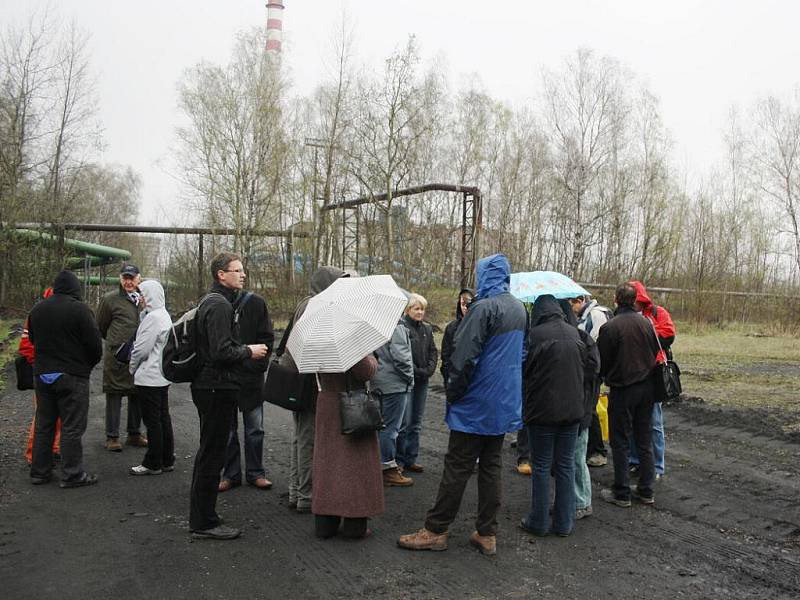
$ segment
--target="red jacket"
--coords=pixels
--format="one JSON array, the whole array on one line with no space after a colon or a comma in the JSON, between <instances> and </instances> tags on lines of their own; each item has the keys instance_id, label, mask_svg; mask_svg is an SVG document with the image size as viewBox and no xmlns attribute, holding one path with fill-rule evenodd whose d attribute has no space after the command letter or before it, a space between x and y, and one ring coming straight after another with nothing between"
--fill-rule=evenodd
<instances>
[{"instance_id":1,"label":"red jacket","mask_svg":"<svg viewBox=\"0 0 800 600\"><path fill-rule=\"evenodd\" d=\"M656 306L652 301L648 294L644 284L639 281L634 280L629 282L635 289L637 293L636 302L642 305L642 314L648 318L653 324L660 343L664 350L668 349L673 342L676 335L676 329L673 321L667 309L662 306ZM663 362L667 359L665 353L662 349L657 358L658 362Z\"/></svg>"},{"instance_id":2,"label":"red jacket","mask_svg":"<svg viewBox=\"0 0 800 600\"><path fill-rule=\"evenodd\" d=\"M35 357L35 349L29 338L28 324L28 320L26 317L23 327L22 333L19 344L18 349L19 354L25 357L29 364L33 364ZM47 287L43 293L42 298L49 298L53 293L52 287Z\"/></svg>"}]
</instances>

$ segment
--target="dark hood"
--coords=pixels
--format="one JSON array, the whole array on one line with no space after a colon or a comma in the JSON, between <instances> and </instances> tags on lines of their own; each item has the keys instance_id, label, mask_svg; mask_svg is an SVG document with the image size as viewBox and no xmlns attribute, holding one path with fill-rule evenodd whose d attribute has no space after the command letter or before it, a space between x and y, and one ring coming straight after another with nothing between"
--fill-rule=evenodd
<instances>
[{"instance_id":1,"label":"dark hood","mask_svg":"<svg viewBox=\"0 0 800 600\"><path fill-rule=\"evenodd\" d=\"M566 316L558 302L552 295L546 294L538 297L533 305L531 320L531 326L534 327L547 321L555 319L566 320Z\"/></svg>"},{"instance_id":2,"label":"dark hood","mask_svg":"<svg viewBox=\"0 0 800 600\"><path fill-rule=\"evenodd\" d=\"M475 291L471 288L465 287L460 290L457 297L456 306L456 318L459 322L464 316L464 315L461 309L460 296L465 293L469 293L474 300L475 296Z\"/></svg>"},{"instance_id":3,"label":"dark hood","mask_svg":"<svg viewBox=\"0 0 800 600\"><path fill-rule=\"evenodd\" d=\"M557 301L559 305L565 316L565 319L567 323L577 328L578 324L578 320L573 310L569 301L565 299L561 299Z\"/></svg>"},{"instance_id":4,"label":"dark hood","mask_svg":"<svg viewBox=\"0 0 800 600\"><path fill-rule=\"evenodd\" d=\"M479 260L477 266L477 299L483 299L492 297L510 291L510 265L506 256L502 254L495 254Z\"/></svg>"},{"instance_id":5,"label":"dark hood","mask_svg":"<svg viewBox=\"0 0 800 600\"><path fill-rule=\"evenodd\" d=\"M53 293L67 295L79 300L81 299L81 287L80 282L76 275L71 271L67 270L62 270L56 277L53 284Z\"/></svg>"},{"instance_id":6,"label":"dark hood","mask_svg":"<svg viewBox=\"0 0 800 600\"><path fill-rule=\"evenodd\" d=\"M347 277L351 276L341 269L331 266L322 266L312 274L310 285L312 295L316 295L328 287L337 279L343 277Z\"/></svg>"},{"instance_id":7,"label":"dark hood","mask_svg":"<svg viewBox=\"0 0 800 600\"><path fill-rule=\"evenodd\" d=\"M648 310L652 307L653 303L647 292L647 291L643 283L637 280L633 280L628 283L633 286L636 291L636 301L643 305L644 310Z\"/></svg>"}]
</instances>

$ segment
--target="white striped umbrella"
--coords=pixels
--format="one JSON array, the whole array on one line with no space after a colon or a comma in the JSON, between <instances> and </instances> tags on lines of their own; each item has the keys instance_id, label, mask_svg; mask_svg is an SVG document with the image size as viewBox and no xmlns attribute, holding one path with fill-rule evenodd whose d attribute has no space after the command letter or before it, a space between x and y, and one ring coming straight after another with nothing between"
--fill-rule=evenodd
<instances>
[{"instance_id":1,"label":"white striped umbrella","mask_svg":"<svg viewBox=\"0 0 800 600\"><path fill-rule=\"evenodd\" d=\"M324 372L331 373L343 373L364 357L385 344L390 338L407 303L407 298L390 275L375 275L359 278L340 278L324 290L310 299L304 312L291 331L287 345L300 373Z\"/></svg>"}]
</instances>

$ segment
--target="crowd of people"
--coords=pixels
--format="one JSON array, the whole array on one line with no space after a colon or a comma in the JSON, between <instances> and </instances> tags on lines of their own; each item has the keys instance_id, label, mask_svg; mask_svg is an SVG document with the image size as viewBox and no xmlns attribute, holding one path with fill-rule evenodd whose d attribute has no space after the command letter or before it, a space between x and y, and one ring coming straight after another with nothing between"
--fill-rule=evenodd
<instances>
[{"instance_id":1,"label":"crowd of people","mask_svg":"<svg viewBox=\"0 0 800 600\"><path fill-rule=\"evenodd\" d=\"M593 513L590 467L603 467L608 459L596 406L602 383L608 387L608 413L614 477L613 487L601 491L601 499L619 507L630 507L633 499L653 505L655 484L664 474L664 426L656 391L656 364L668 357L676 329L666 308L654 305L641 281L629 281L617 286L613 312L585 294L561 300L544 293L529 308L510 294L510 263L499 253L477 262L477 289L460 289L454 318L443 331L440 369L446 395L446 423L450 431L438 491L421 529L397 539L398 546L412 550L444 550L469 479L477 472L478 508L470 543L484 554L496 554L497 516L501 501L502 451L507 434L516 434L517 472L531 479L531 507L518 526L530 534L568 536L578 521ZM62 271L27 318L19 350L33 365L35 414L29 438L30 479L35 486L51 481L55 461L60 460L62 489L97 484L97 476L84 470L81 440L87 426L90 372L103 357L103 390L106 394L105 447L111 452L123 452L119 434L122 398L127 397L127 446L147 448L141 461L128 469L132 476L152 476L175 470L175 444L169 406L169 382L162 371L162 355L173 327L160 282L144 279L135 265L123 265L117 290L104 295L96 316L82 300L80 282L70 270ZM384 512L384 488L413 486L413 476L433 469L419 458L429 381L440 362L432 326L425 319L428 301L413 292L388 341L344 373L304 374L311 399L303 410L294 411L288 495L291 510L314 514L316 537L369 537L368 520ZM190 387L201 431L191 481L189 527L195 539L235 539L241 531L224 523L216 510L217 496L245 482L259 490L271 489L264 465L263 391L272 353L283 367L298 371L285 339L313 297L341 278L358 275L326 265L311 275L311 294L297 305L278 348L266 299L244 289L246 276L240 256L222 252L210 262L213 284L196 308L196 347L201 366ZM381 397L383 429L357 436L342 434L339 400L341 393L369 389ZM243 450L238 437L241 413Z\"/></svg>"}]
</instances>

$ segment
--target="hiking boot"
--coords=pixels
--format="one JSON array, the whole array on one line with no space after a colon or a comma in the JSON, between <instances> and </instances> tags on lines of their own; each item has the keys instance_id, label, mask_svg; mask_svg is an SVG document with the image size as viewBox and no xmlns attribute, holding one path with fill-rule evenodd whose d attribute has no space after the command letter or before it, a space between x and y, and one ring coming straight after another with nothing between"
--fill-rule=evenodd
<instances>
[{"instance_id":1,"label":"hiking boot","mask_svg":"<svg viewBox=\"0 0 800 600\"><path fill-rule=\"evenodd\" d=\"M403 535L398 539L397 543L399 547L412 550L420 550L443 551L447 549L447 543L449 532L445 532L441 534L437 534L426 529L425 527L412 534Z\"/></svg>"},{"instance_id":2,"label":"hiking boot","mask_svg":"<svg viewBox=\"0 0 800 600\"><path fill-rule=\"evenodd\" d=\"M602 489L600 494L602 499L607 502L623 508L629 508L632 504L630 499L617 498L614 493L611 489Z\"/></svg>"},{"instance_id":3,"label":"hiking boot","mask_svg":"<svg viewBox=\"0 0 800 600\"><path fill-rule=\"evenodd\" d=\"M148 440L144 435L140 434L128 434L126 441L126 445L145 448L148 446Z\"/></svg>"},{"instance_id":4,"label":"hiking boot","mask_svg":"<svg viewBox=\"0 0 800 600\"><path fill-rule=\"evenodd\" d=\"M519 474L526 476L531 476L532 472L532 468L530 463L526 461L522 461L517 465L516 470Z\"/></svg>"},{"instance_id":5,"label":"hiking boot","mask_svg":"<svg viewBox=\"0 0 800 600\"><path fill-rule=\"evenodd\" d=\"M607 465L608 461L607 457L601 454L597 453L592 455L588 458L586 462L589 467L601 467Z\"/></svg>"},{"instance_id":6,"label":"hiking boot","mask_svg":"<svg viewBox=\"0 0 800 600\"><path fill-rule=\"evenodd\" d=\"M123 448L118 438L114 437L110 437L106 439L105 447L106 449L113 452L122 452Z\"/></svg>"},{"instance_id":7,"label":"hiking boot","mask_svg":"<svg viewBox=\"0 0 800 600\"><path fill-rule=\"evenodd\" d=\"M84 473L82 479L67 481L62 481L59 486L64 489L74 488L93 485L98 482L97 476L93 474Z\"/></svg>"},{"instance_id":8,"label":"hiking boot","mask_svg":"<svg viewBox=\"0 0 800 600\"><path fill-rule=\"evenodd\" d=\"M401 487L410 486L414 483L413 479L403 475L399 467L395 467L383 470L383 483L385 487L397 486Z\"/></svg>"},{"instance_id":9,"label":"hiking boot","mask_svg":"<svg viewBox=\"0 0 800 600\"><path fill-rule=\"evenodd\" d=\"M424 467L418 463L414 463L409 466L405 467L405 469L411 472L418 473L423 473L424 471Z\"/></svg>"},{"instance_id":10,"label":"hiking boot","mask_svg":"<svg viewBox=\"0 0 800 600\"><path fill-rule=\"evenodd\" d=\"M645 505L654 505L654 495L650 495L648 496L641 494L637 487L632 489L631 492L632 497L636 499L641 503Z\"/></svg>"},{"instance_id":11,"label":"hiking boot","mask_svg":"<svg viewBox=\"0 0 800 600\"><path fill-rule=\"evenodd\" d=\"M578 520L591 516L593 513L593 509L591 505L584 508L580 508L576 509L575 519Z\"/></svg>"},{"instance_id":12,"label":"hiking boot","mask_svg":"<svg viewBox=\"0 0 800 600\"><path fill-rule=\"evenodd\" d=\"M469 543L480 551L483 555L496 555L496 535L481 536L477 531L474 531L469 538Z\"/></svg>"}]
</instances>

